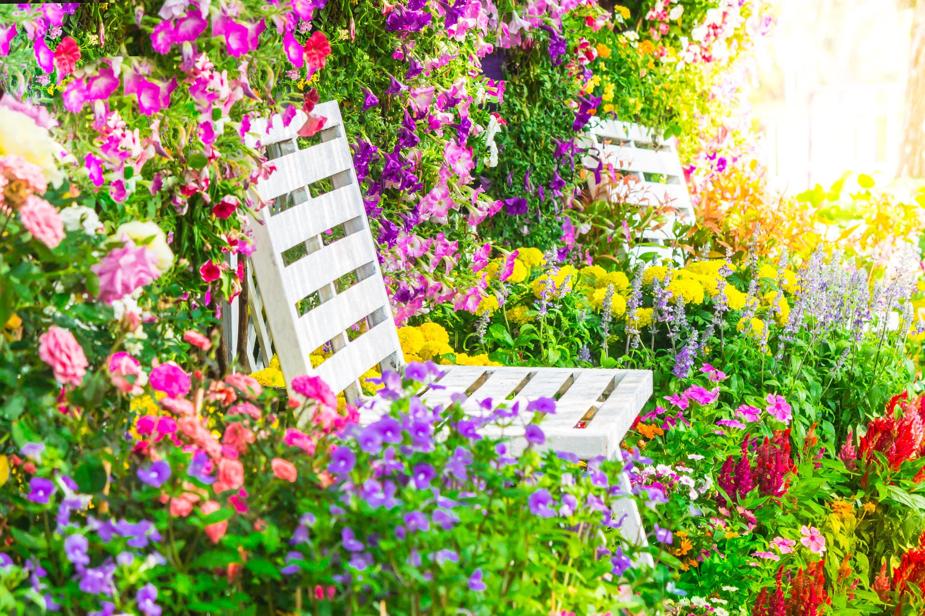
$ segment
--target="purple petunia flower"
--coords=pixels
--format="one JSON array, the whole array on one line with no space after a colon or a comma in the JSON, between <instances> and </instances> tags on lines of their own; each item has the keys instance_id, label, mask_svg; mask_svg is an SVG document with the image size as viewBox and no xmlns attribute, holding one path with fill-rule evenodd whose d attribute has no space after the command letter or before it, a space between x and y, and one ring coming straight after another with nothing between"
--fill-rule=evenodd
<instances>
[{"instance_id":1,"label":"purple petunia flower","mask_svg":"<svg viewBox=\"0 0 925 616\"><path fill-rule=\"evenodd\" d=\"M611 559L612 569L612 574L618 577L623 575L632 565L630 558L623 553L622 548L617 547Z\"/></svg>"},{"instance_id":2,"label":"purple petunia flower","mask_svg":"<svg viewBox=\"0 0 925 616\"><path fill-rule=\"evenodd\" d=\"M551 414L555 413L556 407L556 403L554 399L546 397L540 397L529 402L527 406L527 411L547 414Z\"/></svg>"},{"instance_id":3,"label":"purple petunia flower","mask_svg":"<svg viewBox=\"0 0 925 616\"><path fill-rule=\"evenodd\" d=\"M483 574L481 569L476 569L468 579L468 586L471 591L477 592L481 592L485 590L486 586L483 581Z\"/></svg>"},{"instance_id":4,"label":"purple petunia flower","mask_svg":"<svg viewBox=\"0 0 925 616\"><path fill-rule=\"evenodd\" d=\"M412 532L429 530L430 526L428 518L423 513L416 511L405 514L404 521L408 531Z\"/></svg>"},{"instance_id":5,"label":"purple petunia flower","mask_svg":"<svg viewBox=\"0 0 925 616\"><path fill-rule=\"evenodd\" d=\"M417 489L424 489L428 487L436 474L434 469L430 464L424 463L420 463L415 465L412 472L412 482Z\"/></svg>"},{"instance_id":6,"label":"purple petunia flower","mask_svg":"<svg viewBox=\"0 0 925 616\"><path fill-rule=\"evenodd\" d=\"M10 556L5 553L0 552L0 570L13 565L15 563Z\"/></svg>"},{"instance_id":7,"label":"purple petunia flower","mask_svg":"<svg viewBox=\"0 0 925 616\"><path fill-rule=\"evenodd\" d=\"M459 562L459 556L457 552L449 549L442 549L432 555L433 560L439 565L442 565L448 562Z\"/></svg>"},{"instance_id":8,"label":"purple petunia flower","mask_svg":"<svg viewBox=\"0 0 925 616\"><path fill-rule=\"evenodd\" d=\"M663 528L656 524L654 526L655 536L656 540L661 543L669 545L673 544L673 536L672 532L668 529Z\"/></svg>"},{"instance_id":9,"label":"purple petunia flower","mask_svg":"<svg viewBox=\"0 0 925 616\"><path fill-rule=\"evenodd\" d=\"M361 552L365 547L363 543L356 539L354 532L349 527L342 530L342 544L345 550L352 552Z\"/></svg>"},{"instance_id":10,"label":"purple petunia flower","mask_svg":"<svg viewBox=\"0 0 925 616\"><path fill-rule=\"evenodd\" d=\"M378 432L383 442L388 443L400 443L402 440L402 428L400 422L389 416L384 416L372 425Z\"/></svg>"},{"instance_id":11,"label":"purple petunia flower","mask_svg":"<svg viewBox=\"0 0 925 616\"><path fill-rule=\"evenodd\" d=\"M140 481L155 488L159 488L168 480L171 475L171 469L168 463L162 459L145 466L139 467L136 474Z\"/></svg>"},{"instance_id":12,"label":"purple petunia flower","mask_svg":"<svg viewBox=\"0 0 925 616\"><path fill-rule=\"evenodd\" d=\"M542 445L545 441L545 434L539 426L535 424L528 424L525 429L524 435L529 444Z\"/></svg>"},{"instance_id":13,"label":"purple petunia flower","mask_svg":"<svg viewBox=\"0 0 925 616\"><path fill-rule=\"evenodd\" d=\"M331 460L328 467L329 472L336 475L344 475L350 472L355 467L356 457L352 450L344 446L338 446L331 452Z\"/></svg>"},{"instance_id":14,"label":"purple petunia flower","mask_svg":"<svg viewBox=\"0 0 925 616\"><path fill-rule=\"evenodd\" d=\"M547 489L539 489L532 493L528 499L528 505L531 513L539 517L547 518L556 516L555 512L551 507L553 500L551 495Z\"/></svg>"},{"instance_id":15,"label":"purple petunia flower","mask_svg":"<svg viewBox=\"0 0 925 616\"><path fill-rule=\"evenodd\" d=\"M38 504L47 504L56 489L54 483L49 479L41 477L33 477L30 481L29 485L30 489L29 495L27 496L28 500Z\"/></svg>"},{"instance_id":16,"label":"purple petunia flower","mask_svg":"<svg viewBox=\"0 0 925 616\"><path fill-rule=\"evenodd\" d=\"M525 215L528 211L528 204L525 198L519 197L504 199L504 207L507 214L512 215Z\"/></svg>"},{"instance_id":17,"label":"purple petunia flower","mask_svg":"<svg viewBox=\"0 0 925 616\"><path fill-rule=\"evenodd\" d=\"M160 616L162 612L162 608L156 604L158 593L157 588L152 584L148 583L137 591L136 598L138 609L146 616Z\"/></svg>"},{"instance_id":18,"label":"purple petunia flower","mask_svg":"<svg viewBox=\"0 0 925 616\"><path fill-rule=\"evenodd\" d=\"M112 576L116 565L110 562L95 568L85 568L78 572L80 577L79 587L82 592L95 595L102 594L113 595L113 585Z\"/></svg>"},{"instance_id":19,"label":"purple petunia flower","mask_svg":"<svg viewBox=\"0 0 925 616\"><path fill-rule=\"evenodd\" d=\"M85 536L78 534L67 536L64 543L65 554L68 560L76 566L84 566L89 565L90 561L89 557L87 553L88 547L88 542Z\"/></svg>"},{"instance_id":20,"label":"purple petunia flower","mask_svg":"<svg viewBox=\"0 0 925 616\"><path fill-rule=\"evenodd\" d=\"M27 443L21 447L20 452L24 456L28 458L37 464L41 462L42 453L44 452L45 448L44 443Z\"/></svg>"},{"instance_id":21,"label":"purple petunia flower","mask_svg":"<svg viewBox=\"0 0 925 616\"><path fill-rule=\"evenodd\" d=\"M441 509L436 509L432 515L432 520L444 530L450 530L458 521L458 517L451 512Z\"/></svg>"},{"instance_id":22,"label":"purple petunia flower","mask_svg":"<svg viewBox=\"0 0 925 616\"><path fill-rule=\"evenodd\" d=\"M364 89L364 100L362 108L363 111L366 111L373 107L377 106L380 102L379 100L372 91L368 89Z\"/></svg>"},{"instance_id":23,"label":"purple petunia flower","mask_svg":"<svg viewBox=\"0 0 925 616\"><path fill-rule=\"evenodd\" d=\"M212 462L208 455L203 451L196 451L193 456L188 467L187 474L205 484L210 485L215 481L215 477L208 476L212 469Z\"/></svg>"},{"instance_id":24,"label":"purple petunia flower","mask_svg":"<svg viewBox=\"0 0 925 616\"><path fill-rule=\"evenodd\" d=\"M301 568L294 562L302 561L302 553L294 551L287 553L285 560L287 564L280 569L280 573L286 576L293 575L299 572Z\"/></svg>"},{"instance_id":25,"label":"purple petunia flower","mask_svg":"<svg viewBox=\"0 0 925 616\"><path fill-rule=\"evenodd\" d=\"M375 426L371 425L362 430L356 439L361 449L367 453L374 454L378 452L382 446L382 438Z\"/></svg>"},{"instance_id":26,"label":"purple petunia flower","mask_svg":"<svg viewBox=\"0 0 925 616\"><path fill-rule=\"evenodd\" d=\"M412 362L407 365L405 369L405 377L412 380L420 382L425 382L430 372L425 364L418 362Z\"/></svg>"}]
</instances>

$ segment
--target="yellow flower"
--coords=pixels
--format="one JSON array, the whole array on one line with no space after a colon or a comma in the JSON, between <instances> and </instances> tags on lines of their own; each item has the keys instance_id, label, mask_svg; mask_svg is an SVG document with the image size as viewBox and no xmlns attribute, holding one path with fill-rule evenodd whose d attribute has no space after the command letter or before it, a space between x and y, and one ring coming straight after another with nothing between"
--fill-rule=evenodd
<instances>
[{"instance_id":1,"label":"yellow flower","mask_svg":"<svg viewBox=\"0 0 925 616\"><path fill-rule=\"evenodd\" d=\"M494 295L487 295L482 297L475 313L479 315L492 314L499 308L499 303L497 299Z\"/></svg>"},{"instance_id":2,"label":"yellow flower","mask_svg":"<svg viewBox=\"0 0 925 616\"><path fill-rule=\"evenodd\" d=\"M312 353L309 357L312 367L316 368L322 364L326 359L324 355L320 353Z\"/></svg>"},{"instance_id":3,"label":"yellow flower","mask_svg":"<svg viewBox=\"0 0 925 616\"><path fill-rule=\"evenodd\" d=\"M731 284L727 284L724 288L724 292L727 304L730 310L740 310L744 308L746 304L747 295L736 288Z\"/></svg>"},{"instance_id":4,"label":"yellow flower","mask_svg":"<svg viewBox=\"0 0 925 616\"><path fill-rule=\"evenodd\" d=\"M130 402L130 410L140 415L156 415L160 413L160 408L154 398L148 394L133 398Z\"/></svg>"},{"instance_id":5,"label":"yellow flower","mask_svg":"<svg viewBox=\"0 0 925 616\"><path fill-rule=\"evenodd\" d=\"M265 387L276 388L285 388L286 384L278 356L274 355L266 368L256 371L250 375L261 385Z\"/></svg>"},{"instance_id":6,"label":"yellow flower","mask_svg":"<svg viewBox=\"0 0 925 616\"><path fill-rule=\"evenodd\" d=\"M518 258L527 268L539 267L545 265L545 258L542 251L536 248L529 247L527 248L522 247L517 249L518 251Z\"/></svg>"},{"instance_id":7,"label":"yellow flower","mask_svg":"<svg viewBox=\"0 0 925 616\"><path fill-rule=\"evenodd\" d=\"M507 311L507 318L511 321L519 324L524 323L530 320L532 316L528 307L522 305L518 305Z\"/></svg>"},{"instance_id":8,"label":"yellow flower","mask_svg":"<svg viewBox=\"0 0 925 616\"><path fill-rule=\"evenodd\" d=\"M657 265L659 266L651 266L645 269L642 279L643 283L648 285L653 283L654 280L658 280L664 282L668 275L668 267Z\"/></svg>"},{"instance_id":9,"label":"yellow flower","mask_svg":"<svg viewBox=\"0 0 925 616\"><path fill-rule=\"evenodd\" d=\"M488 280L493 280L497 279L501 267L501 263L498 259L494 259L485 267L484 271L486 275Z\"/></svg>"},{"instance_id":10,"label":"yellow flower","mask_svg":"<svg viewBox=\"0 0 925 616\"><path fill-rule=\"evenodd\" d=\"M668 284L667 289L672 295L674 301L681 301L685 304L701 304L704 300L704 288L698 281L686 278L676 277Z\"/></svg>"},{"instance_id":11,"label":"yellow flower","mask_svg":"<svg viewBox=\"0 0 925 616\"><path fill-rule=\"evenodd\" d=\"M424 345L426 341L424 336L417 327L409 326L405 326L398 329L398 335L401 347L405 356L418 354L421 349Z\"/></svg>"},{"instance_id":12,"label":"yellow flower","mask_svg":"<svg viewBox=\"0 0 925 616\"><path fill-rule=\"evenodd\" d=\"M597 53L599 57L603 59L607 59L611 57L612 53L611 49L607 45L603 43L598 43L596 46Z\"/></svg>"},{"instance_id":13,"label":"yellow flower","mask_svg":"<svg viewBox=\"0 0 925 616\"><path fill-rule=\"evenodd\" d=\"M6 455L0 455L0 488L7 482L10 474L8 460Z\"/></svg>"},{"instance_id":14,"label":"yellow flower","mask_svg":"<svg viewBox=\"0 0 925 616\"><path fill-rule=\"evenodd\" d=\"M625 313L626 307L626 301L623 296L615 292L613 292L611 300L611 311L614 316L621 316ZM607 292L607 288L599 288L594 291L591 297L591 303L596 309L600 310L603 305Z\"/></svg>"},{"instance_id":15,"label":"yellow flower","mask_svg":"<svg viewBox=\"0 0 925 616\"><path fill-rule=\"evenodd\" d=\"M841 517L845 517L849 516L853 514L853 505L849 501L843 500L837 500L832 503L832 512L837 516Z\"/></svg>"},{"instance_id":16,"label":"yellow flower","mask_svg":"<svg viewBox=\"0 0 925 616\"><path fill-rule=\"evenodd\" d=\"M765 293L763 296L764 301L770 306L779 324L785 325L789 319L790 309L789 303L785 297L777 291L772 290Z\"/></svg>"},{"instance_id":17,"label":"yellow flower","mask_svg":"<svg viewBox=\"0 0 925 616\"><path fill-rule=\"evenodd\" d=\"M417 327L427 342L435 342L445 344L449 344L449 336L444 327L439 324L432 322L427 322Z\"/></svg>"},{"instance_id":18,"label":"yellow flower","mask_svg":"<svg viewBox=\"0 0 925 616\"><path fill-rule=\"evenodd\" d=\"M764 264L759 267L757 275L759 279L769 279L776 280L778 276L778 272L774 267L768 264Z\"/></svg>"},{"instance_id":19,"label":"yellow flower","mask_svg":"<svg viewBox=\"0 0 925 616\"><path fill-rule=\"evenodd\" d=\"M729 270L734 271L732 264L724 259L715 259L711 260L705 260L693 262L686 265L684 270L694 273L704 275L717 275L724 266L728 268Z\"/></svg>"},{"instance_id":20,"label":"yellow flower","mask_svg":"<svg viewBox=\"0 0 925 616\"><path fill-rule=\"evenodd\" d=\"M765 327L764 322L759 319L754 317L748 318L742 317L737 324L738 331L759 338L763 336Z\"/></svg>"},{"instance_id":21,"label":"yellow flower","mask_svg":"<svg viewBox=\"0 0 925 616\"><path fill-rule=\"evenodd\" d=\"M608 103L603 106L603 111L606 113L610 113L614 111L615 109L614 105L610 103Z\"/></svg>"},{"instance_id":22,"label":"yellow flower","mask_svg":"<svg viewBox=\"0 0 925 616\"><path fill-rule=\"evenodd\" d=\"M529 270L519 258L514 261L512 273L508 278L506 282L514 284L521 283L528 277Z\"/></svg>"},{"instance_id":23,"label":"yellow flower","mask_svg":"<svg viewBox=\"0 0 925 616\"><path fill-rule=\"evenodd\" d=\"M613 100L615 93L615 88L612 83L608 83L604 88L602 95L602 100L605 102L609 102Z\"/></svg>"},{"instance_id":24,"label":"yellow flower","mask_svg":"<svg viewBox=\"0 0 925 616\"><path fill-rule=\"evenodd\" d=\"M471 356L465 353L456 353L456 365L475 366L500 366L501 364L490 360L487 354L482 354Z\"/></svg>"},{"instance_id":25,"label":"yellow flower","mask_svg":"<svg viewBox=\"0 0 925 616\"><path fill-rule=\"evenodd\" d=\"M46 178L57 187L64 176L58 168L57 154L62 151L62 147L53 140L48 131L37 124L28 116L17 111L4 107L0 109L0 156L16 156L40 168Z\"/></svg>"},{"instance_id":26,"label":"yellow flower","mask_svg":"<svg viewBox=\"0 0 925 616\"><path fill-rule=\"evenodd\" d=\"M375 395L382 386L382 384L371 382L371 379L377 379L381 377L381 372L375 367L373 367L360 376L359 381L362 392L369 397Z\"/></svg>"},{"instance_id":27,"label":"yellow flower","mask_svg":"<svg viewBox=\"0 0 925 616\"><path fill-rule=\"evenodd\" d=\"M579 271L583 282L587 281L590 286L596 287L600 285L600 282L606 278L607 274L606 270L602 267L598 265L585 266Z\"/></svg>"},{"instance_id":28,"label":"yellow flower","mask_svg":"<svg viewBox=\"0 0 925 616\"><path fill-rule=\"evenodd\" d=\"M432 360L436 357L447 354L453 353L452 347L446 343L434 341L427 341L421 348L419 354L422 359L427 360Z\"/></svg>"},{"instance_id":29,"label":"yellow flower","mask_svg":"<svg viewBox=\"0 0 925 616\"><path fill-rule=\"evenodd\" d=\"M785 291L791 294L794 294L798 292L800 287L798 278L795 272L788 269L782 272L781 277L782 284Z\"/></svg>"},{"instance_id":30,"label":"yellow flower","mask_svg":"<svg viewBox=\"0 0 925 616\"><path fill-rule=\"evenodd\" d=\"M614 12L619 14L624 20L630 19L631 15L630 11L627 7L620 5L615 5L614 8Z\"/></svg>"},{"instance_id":31,"label":"yellow flower","mask_svg":"<svg viewBox=\"0 0 925 616\"><path fill-rule=\"evenodd\" d=\"M561 297L565 295L571 291L578 273L576 269L570 265L566 265L559 270L552 276L545 274L539 277L533 282L532 289L535 297L540 298L545 291L548 298Z\"/></svg>"},{"instance_id":32,"label":"yellow flower","mask_svg":"<svg viewBox=\"0 0 925 616\"><path fill-rule=\"evenodd\" d=\"M638 308L636 311L634 316L629 320L629 324L640 330L651 325L654 318L654 308Z\"/></svg>"},{"instance_id":33,"label":"yellow flower","mask_svg":"<svg viewBox=\"0 0 925 616\"><path fill-rule=\"evenodd\" d=\"M625 290L629 287L629 281L627 276L622 272L608 272L602 282L602 286L613 285L615 290L618 292Z\"/></svg>"},{"instance_id":34,"label":"yellow flower","mask_svg":"<svg viewBox=\"0 0 925 616\"><path fill-rule=\"evenodd\" d=\"M4 325L3 330L4 337L10 342L15 342L21 340L23 335L22 324L22 320L16 313L12 314Z\"/></svg>"}]
</instances>

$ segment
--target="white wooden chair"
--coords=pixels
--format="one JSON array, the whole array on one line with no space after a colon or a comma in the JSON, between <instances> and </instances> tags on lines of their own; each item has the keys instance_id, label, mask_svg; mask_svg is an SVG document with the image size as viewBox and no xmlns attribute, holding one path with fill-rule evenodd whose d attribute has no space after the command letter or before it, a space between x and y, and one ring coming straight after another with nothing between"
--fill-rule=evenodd
<instances>
[{"instance_id":1,"label":"white wooden chair","mask_svg":"<svg viewBox=\"0 0 925 616\"><path fill-rule=\"evenodd\" d=\"M592 194L616 202L628 203L641 207L668 207L672 211L659 226L645 230L633 250L636 257L653 252L658 258L673 259L669 245L675 239L674 226L677 221L692 225L695 216L678 154L676 139L660 139L654 131L640 125L597 118L593 118L588 127L585 145L590 149L583 162L588 169L595 169L600 161L625 176L633 177L636 181L615 183L605 182L596 185L593 175L590 180Z\"/></svg>"},{"instance_id":2,"label":"white wooden chair","mask_svg":"<svg viewBox=\"0 0 925 616\"><path fill-rule=\"evenodd\" d=\"M252 324L244 341L253 369L277 353L287 382L301 374L317 374L337 392L343 391L349 400L357 400L362 394L357 380L372 367L396 370L403 364L402 353L343 125L337 103L329 102L317 106L314 113L327 119L314 144L295 135L306 118L301 114L286 129L279 118L254 124L254 137L248 144L266 149L277 170L255 188L264 200L275 200L251 221L257 246L251 260L253 275L248 300ZM446 373L422 397L431 405L448 404L453 393L463 393L465 409L475 412L481 400L524 402L543 396L557 399L557 411L541 424L548 446L587 459L597 456L619 458L621 441L652 392L651 371L514 367L442 366ZM644 543L646 537L633 499L621 499L626 517L622 529L628 540ZM332 354L315 368L308 356L324 344ZM229 331L236 331L238 324L227 319ZM620 483L629 492L629 481L623 476ZM361 413L370 413L373 404L365 404Z\"/></svg>"}]
</instances>

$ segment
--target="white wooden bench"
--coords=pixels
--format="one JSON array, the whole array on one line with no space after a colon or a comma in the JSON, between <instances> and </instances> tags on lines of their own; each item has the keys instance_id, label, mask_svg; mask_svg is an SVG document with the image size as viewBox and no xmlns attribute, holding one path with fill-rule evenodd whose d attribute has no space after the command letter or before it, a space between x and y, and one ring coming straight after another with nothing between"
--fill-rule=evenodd
<instances>
[{"instance_id":1,"label":"white wooden bench","mask_svg":"<svg viewBox=\"0 0 925 616\"><path fill-rule=\"evenodd\" d=\"M585 168L595 169L599 162L621 174L625 180L617 183L602 181L599 185L592 174L589 182L592 195L614 202L627 203L640 207L667 207L671 212L659 226L647 229L642 233L632 251L637 257L651 252L661 259L675 259L669 244L675 239L674 226L676 222L693 224L695 216L678 154L676 139L660 139L656 132L637 124L594 118L589 123L584 145L589 149L583 161Z\"/></svg>"},{"instance_id":2,"label":"white wooden bench","mask_svg":"<svg viewBox=\"0 0 925 616\"><path fill-rule=\"evenodd\" d=\"M404 360L376 253L338 106L332 101L317 106L314 113L327 118L323 129L312 144L295 136L306 117L301 114L286 128L278 116L270 122L255 122L249 146L265 148L277 170L255 188L263 200L274 201L251 222L257 245L250 261L253 273L248 298L251 324L244 340L251 369L264 365L275 351L288 382L297 375L316 374L353 402L361 398L360 377L372 367L393 371L400 368ZM495 403L533 400L541 396L557 399L557 410L541 423L549 447L588 459L598 456L620 458L620 442L652 392L651 371L514 367L440 366L445 373L423 396L430 405L447 405L454 394L463 393L467 412L478 413L478 402L490 397ZM620 499L625 520L621 530L630 541L646 543L635 501ZM311 366L310 354L324 344L331 354L317 367ZM226 325L230 332L238 331L233 309ZM373 412L374 404L364 404L360 414ZM627 493L630 487L625 475L619 479ZM508 434L517 437L517 428L508 428Z\"/></svg>"}]
</instances>

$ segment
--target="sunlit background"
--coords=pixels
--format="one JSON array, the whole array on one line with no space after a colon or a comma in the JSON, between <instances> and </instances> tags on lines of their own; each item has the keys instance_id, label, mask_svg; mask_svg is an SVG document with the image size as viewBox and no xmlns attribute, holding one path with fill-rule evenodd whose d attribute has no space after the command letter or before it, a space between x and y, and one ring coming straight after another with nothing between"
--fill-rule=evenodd
<instances>
[{"instance_id":1,"label":"sunlit background","mask_svg":"<svg viewBox=\"0 0 925 616\"><path fill-rule=\"evenodd\" d=\"M902 146L906 86L910 61L912 9L897 0L778 0L778 23L756 51L756 86L752 101L754 117L765 127L765 139L760 148L775 188L792 194L817 184L830 185L846 171L873 174L881 184L895 180Z\"/></svg>"}]
</instances>

